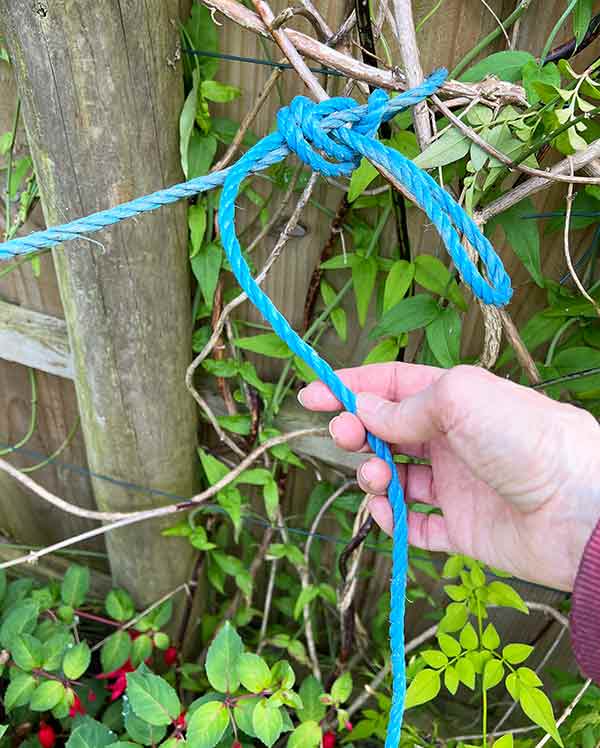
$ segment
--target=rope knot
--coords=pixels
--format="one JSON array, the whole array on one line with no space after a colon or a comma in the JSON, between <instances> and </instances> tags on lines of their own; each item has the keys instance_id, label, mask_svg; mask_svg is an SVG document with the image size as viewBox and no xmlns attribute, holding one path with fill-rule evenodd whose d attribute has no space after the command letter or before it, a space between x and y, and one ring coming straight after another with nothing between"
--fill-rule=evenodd
<instances>
[{"instance_id":1,"label":"rope knot","mask_svg":"<svg viewBox=\"0 0 600 748\"><path fill-rule=\"evenodd\" d=\"M361 107L352 98L336 97L317 103L303 96L295 97L289 106L282 108L277 115L278 131L289 149L314 170L330 177L336 177L350 174L359 164L361 155L348 144L348 139L340 132L343 128L347 132L352 130L368 137L375 136L386 114L388 97L384 90L376 90L370 95L367 107Z\"/></svg>"}]
</instances>

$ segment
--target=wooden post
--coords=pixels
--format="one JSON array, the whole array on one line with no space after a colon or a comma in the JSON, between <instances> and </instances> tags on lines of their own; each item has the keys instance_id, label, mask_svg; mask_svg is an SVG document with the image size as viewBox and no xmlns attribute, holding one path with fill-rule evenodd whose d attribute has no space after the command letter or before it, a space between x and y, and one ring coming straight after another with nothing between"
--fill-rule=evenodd
<instances>
[{"instance_id":1,"label":"wooden post","mask_svg":"<svg viewBox=\"0 0 600 748\"><path fill-rule=\"evenodd\" d=\"M183 97L181 72L178 65L178 0L149 0L142 2L79 0L43 0L34 3L0 0L0 14L13 63L48 224L54 224L123 202L180 180L177 122ZM77 241L56 250L54 256L73 358L76 389L90 470L148 487L187 496L193 492L196 413L184 386L184 372L189 361L191 327L185 207L183 203L94 235L94 241ZM192 550L161 537L157 524L144 524L109 535L107 542L114 582L127 588L142 606L189 578ZM165 502L145 494L93 479L96 502L102 510L136 510Z\"/></svg>"}]
</instances>

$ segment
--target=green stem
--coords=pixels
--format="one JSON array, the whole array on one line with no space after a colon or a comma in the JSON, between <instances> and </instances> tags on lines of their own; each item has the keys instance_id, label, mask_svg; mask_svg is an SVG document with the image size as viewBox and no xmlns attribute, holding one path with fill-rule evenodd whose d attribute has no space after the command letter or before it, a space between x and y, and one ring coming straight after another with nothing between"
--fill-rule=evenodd
<instances>
[{"instance_id":1,"label":"green stem","mask_svg":"<svg viewBox=\"0 0 600 748\"><path fill-rule=\"evenodd\" d=\"M561 27L568 17L573 11L579 0L571 0L571 1L564 12L558 20L551 32L546 42L540 59L540 63L543 64Z\"/></svg>"},{"instance_id":2,"label":"green stem","mask_svg":"<svg viewBox=\"0 0 600 748\"><path fill-rule=\"evenodd\" d=\"M11 184L13 164L13 157L19 120L20 116L21 102L18 98L14 117L10 143L8 151L6 173L6 184L5 199L6 203L5 236L6 240L11 232L11 223L12 219L11 210Z\"/></svg>"},{"instance_id":3,"label":"green stem","mask_svg":"<svg viewBox=\"0 0 600 748\"><path fill-rule=\"evenodd\" d=\"M54 461L68 446L72 441L78 429L80 422L80 416L78 415L70 431L61 445L52 453L42 461L32 466L21 468L21 472L26 473L32 473L46 466Z\"/></svg>"},{"instance_id":4,"label":"green stem","mask_svg":"<svg viewBox=\"0 0 600 748\"><path fill-rule=\"evenodd\" d=\"M558 343L566 330L575 323L579 322L579 318L577 316L566 321L557 331L552 340L547 353L545 361L545 366L551 366L552 362Z\"/></svg>"},{"instance_id":5,"label":"green stem","mask_svg":"<svg viewBox=\"0 0 600 748\"><path fill-rule=\"evenodd\" d=\"M30 423L27 432L23 438L13 446L0 450L0 456L4 456L13 452L24 446L31 438L35 429L37 418L37 385L34 370L31 368L28 369L31 389L31 410Z\"/></svg>"},{"instance_id":6,"label":"green stem","mask_svg":"<svg viewBox=\"0 0 600 748\"><path fill-rule=\"evenodd\" d=\"M415 28L415 32L418 33L423 27L439 9L445 0L439 0L436 4L424 17L424 18L419 21Z\"/></svg>"},{"instance_id":7,"label":"green stem","mask_svg":"<svg viewBox=\"0 0 600 748\"><path fill-rule=\"evenodd\" d=\"M503 33L501 27L497 27L477 43L461 60L450 73L450 78L456 78L461 74L473 59ZM518 20L529 7L534 0L522 0L518 7L503 21L502 25L506 31Z\"/></svg>"},{"instance_id":8,"label":"green stem","mask_svg":"<svg viewBox=\"0 0 600 748\"><path fill-rule=\"evenodd\" d=\"M483 712L482 719L482 748L487 748L487 691L485 687L483 677L482 680L482 708ZM481 603L479 599L477 599L477 613L478 627L480 646L482 646L483 634L483 621L481 609Z\"/></svg>"}]
</instances>

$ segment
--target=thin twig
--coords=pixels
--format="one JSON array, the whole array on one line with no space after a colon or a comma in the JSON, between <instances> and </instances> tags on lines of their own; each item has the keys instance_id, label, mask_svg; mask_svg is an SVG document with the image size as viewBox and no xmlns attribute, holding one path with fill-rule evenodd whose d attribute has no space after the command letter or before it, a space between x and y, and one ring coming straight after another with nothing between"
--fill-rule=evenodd
<instances>
[{"instance_id":1,"label":"thin twig","mask_svg":"<svg viewBox=\"0 0 600 748\"><path fill-rule=\"evenodd\" d=\"M514 351L517 359L531 384L536 385L540 384L541 378L534 360L530 353L509 313L504 309L499 309L499 314L506 337Z\"/></svg>"},{"instance_id":2,"label":"thin twig","mask_svg":"<svg viewBox=\"0 0 600 748\"><path fill-rule=\"evenodd\" d=\"M576 286L582 295L592 306L600 318L600 308L595 300L585 289L578 276L572 261L570 250L570 238L571 216L574 197L574 185L569 183L566 199L565 221L564 232L564 255L569 272Z\"/></svg>"},{"instance_id":3,"label":"thin twig","mask_svg":"<svg viewBox=\"0 0 600 748\"><path fill-rule=\"evenodd\" d=\"M400 53L407 81L409 87L417 87L423 82L424 76L419 54L412 9L412 0L394 0L393 4L395 23L395 29L399 44ZM420 149L424 150L430 142L432 135L431 123L427 104L424 100L413 108L413 117L415 132Z\"/></svg>"},{"instance_id":4,"label":"thin twig","mask_svg":"<svg viewBox=\"0 0 600 748\"><path fill-rule=\"evenodd\" d=\"M476 213L475 218L479 224L483 224L524 199L549 187L552 183L552 179L561 174L569 173L572 167L574 171L581 169L600 157L600 139L597 139L585 149L563 160L548 170L545 177L533 177L514 188ZM593 177L590 183L598 184L598 179Z\"/></svg>"},{"instance_id":5,"label":"thin twig","mask_svg":"<svg viewBox=\"0 0 600 748\"><path fill-rule=\"evenodd\" d=\"M0 569L7 568L25 563L35 563L41 557L116 529L147 520L162 518L203 504L233 481L263 454L273 447L301 437L328 433L324 428L307 428L273 437L259 446L218 482L204 491L180 503L126 514L120 513L106 513L94 512L95 515L102 514L120 518L112 523L90 530L17 558L0 564ZM61 499L56 504L55 497L29 478L21 474L5 462L0 460L0 470L7 472L24 484L23 478L28 481L27 487L39 496L69 513L81 516L80 512L86 511L88 518L98 519L98 515L90 517L91 511L82 509ZM6 470L7 464L10 470Z\"/></svg>"},{"instance_id":6,"label":"thin twig","mask_svg":"<svg viewBox=\"0 0 600 748\"><path fill-rule=\"evenodd\" d=\"M257 653L260 654L266 643L267 630L276 578L278 563L278 559L273 559L269 575L263 610L263 614L259 636L259 640L257 649Z\"/></svg>"}]
</instances>

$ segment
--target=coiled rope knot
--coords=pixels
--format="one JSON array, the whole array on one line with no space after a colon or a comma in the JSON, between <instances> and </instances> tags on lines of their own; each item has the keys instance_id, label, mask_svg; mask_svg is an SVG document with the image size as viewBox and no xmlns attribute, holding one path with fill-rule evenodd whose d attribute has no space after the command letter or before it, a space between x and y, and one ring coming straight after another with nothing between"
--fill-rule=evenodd
<instances>
[{"instance_id":1,"label":"coiled rope knot","mask_svg":"<svg viewBox=\"0 0 600 748\"><path fill-rule=\"evenodd\" d=\"M277 114L278 131L288 148L315 171L329 177L336 177L351 174L360 162L361 154L354 148L348 138L349 130L370 139L374 138L382 122L386 119L387 107L389 98L386 92L378 89L371 94L366 107L359 107L352 98L336 97L317 103L303 96L296 97L288 106L281 109Z\"/></svg>"}]
</instances>

